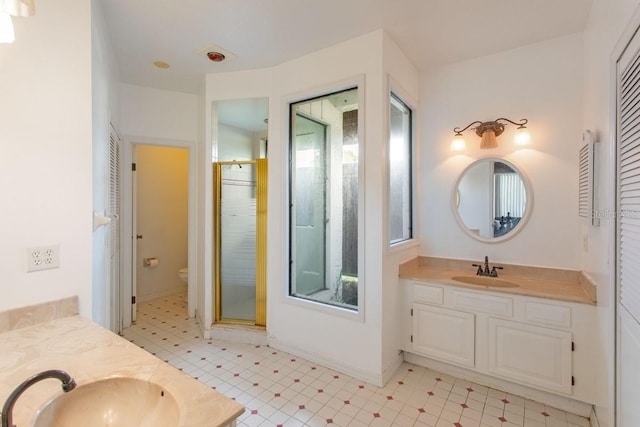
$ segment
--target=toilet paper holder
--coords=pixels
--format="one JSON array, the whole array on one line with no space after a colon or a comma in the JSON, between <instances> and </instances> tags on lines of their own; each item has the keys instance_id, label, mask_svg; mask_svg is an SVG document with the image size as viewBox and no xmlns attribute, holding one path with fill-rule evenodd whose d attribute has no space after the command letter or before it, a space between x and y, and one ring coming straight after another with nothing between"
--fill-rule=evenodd
<instances>
[{"instance_id":1,"label":"toilet paper holder","mask_svg":"<svg viewBox=\"0 0 640 427\"><path fill-rule=\"evenodd\" d=\"M151 258L143 258L143 266L148 267L156 266L158 263L158 258L154 257L149 257Z\"/></svg>"}]
</instances>

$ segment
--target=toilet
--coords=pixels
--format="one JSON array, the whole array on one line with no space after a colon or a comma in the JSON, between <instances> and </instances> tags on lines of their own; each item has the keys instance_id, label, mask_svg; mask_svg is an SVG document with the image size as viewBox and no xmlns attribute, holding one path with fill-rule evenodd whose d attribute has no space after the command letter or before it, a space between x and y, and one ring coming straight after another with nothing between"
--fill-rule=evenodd
<instances>
[{"instance_id":1,"label":"toilet","mask_svg":"<svg viewBox=\"0 0 640 427\"><path fill-rule=\"evenodd\" d=\"M188 268L186 267L179 269L178 274L179 278L186 284L188 284Z\"/></svg>"},{"instance_id":2,"label":"toilet","mask_svg":"<svg viewBox=\"0 0 640 427\"><path fill-rule=\"evenodd\" d=\"M179 269L178 274L178 275L181 280L185 285L184 293L184 297L183 301L186 303L188 299L188 267L186 267Z\"/></svg>"}]
</instances>

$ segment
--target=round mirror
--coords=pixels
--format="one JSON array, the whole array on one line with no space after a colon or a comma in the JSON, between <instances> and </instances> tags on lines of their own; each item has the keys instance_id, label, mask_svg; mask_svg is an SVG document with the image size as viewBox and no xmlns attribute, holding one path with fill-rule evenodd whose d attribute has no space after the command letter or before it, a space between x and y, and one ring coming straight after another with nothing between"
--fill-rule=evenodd
<instances>
[{"instance_id":1,"label":"round mirror","mask_svg":"<svg viewBox=\"0 0 640 427\"><path fill-rule=\"evenodd\" d=\"M467 167L460 176L454 188L452 200L454 214L461 228L470 236L481 241L491 243L507 240L517 234L525 225L532 210L533 196L530 184L525 175L512 163L503 159L495 158L484 158L476 161Z\"/></svg>"}]
</instances>

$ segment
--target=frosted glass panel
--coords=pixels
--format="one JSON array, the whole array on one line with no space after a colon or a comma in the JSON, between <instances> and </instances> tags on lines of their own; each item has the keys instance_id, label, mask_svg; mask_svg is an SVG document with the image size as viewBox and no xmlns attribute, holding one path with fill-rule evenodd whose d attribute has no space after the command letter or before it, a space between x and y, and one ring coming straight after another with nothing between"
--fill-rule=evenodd
<instances>
[{"instance_id":1,"label":"frosted glass panel","mask_svg":"<svg viewBox=\"0 0 640 427\"><path fill-rule=\"evenodd\" d=\"M411 239L413 223L412 214L412 179L413 175L412 168L412 110L392 93L390 99L390 119L389 124L390 128L389 151L389 219L390 245Z\"/></svg>"},{"instance_id":2,"label":"frosted glass panel","mask_svg":"<svg viewBox=\"0 0 640 427\"><path fill-rule=\"evenodd\" d=\"M220 212L220 234L221 244L220 249L221 311L221 317L225 319L256 320L256 194L255 165L249 164L241 165L226 165L222 167L222 182Z\"/></svg>"}]
</instances>

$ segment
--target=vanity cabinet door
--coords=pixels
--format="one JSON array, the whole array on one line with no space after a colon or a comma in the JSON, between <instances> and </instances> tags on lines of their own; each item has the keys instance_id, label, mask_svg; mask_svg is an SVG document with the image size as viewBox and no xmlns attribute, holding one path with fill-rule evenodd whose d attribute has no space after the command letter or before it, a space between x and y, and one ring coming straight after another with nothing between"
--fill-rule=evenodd
<instances>
[{"instance_id":1,"label":"vanity cabinet door","mask_svg":"<svg viewBox=\"0 0 640 427\"><path fill-rule=\"evenodd\" d=\"M420 304L413 304L412 352L448 362L470 367L475 366L475 314Z\"/></svg>"},{"instance_id":2,"label":"vanity cabinet door","mask_svg":"<svg viewBox=\"0 0 640 427\"><path fill-rule=\"evenodd\" d=\"M535 326L494 318L489 318L489 371L494 375L520 383L565 394L571 394L572 367L571 332Z\"/></svg>"}]
</instances>

